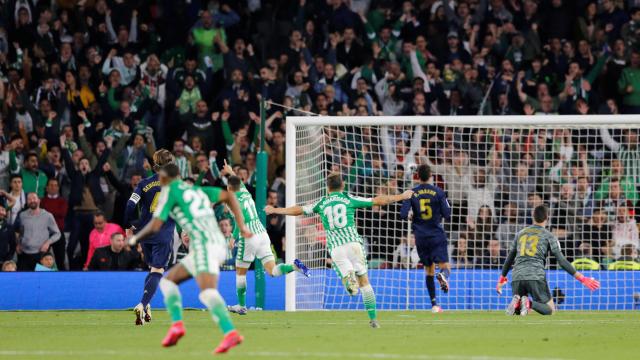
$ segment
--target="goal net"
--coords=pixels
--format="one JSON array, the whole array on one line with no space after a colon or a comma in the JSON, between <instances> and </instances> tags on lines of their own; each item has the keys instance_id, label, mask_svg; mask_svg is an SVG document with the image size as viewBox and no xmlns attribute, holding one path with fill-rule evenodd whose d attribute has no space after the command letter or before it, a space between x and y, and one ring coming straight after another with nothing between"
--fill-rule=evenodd
<instances>
[{"instance_id":1,"label":"goal net","mask_svg":"<svg viewBox=\"0 0 640 360\"><path fill-rule=\"evenodd\" d=\"M350 193L364 197L399 193L416 185L415 168L420 164L430 164L435 184L446 191L452 210L451 220L445 222L452 273L448 295L437 290L438 303L446 309L489 310L503 309L511 298L510 285L499 297L495 292L495 284L508 250L519 230L531 223L531 209L539 204L547 204L551 210L548 227L558 238L565 255L580 271L601 281L602 290L591 293L557 266L554 258L547 260L549 289L557 305L564 310L632 309L637 307L640 296L638 238L640 167L639 118L622 116L613 117L550 117L288 117L287 122L287 205L308 204L326 194L325 179L329 172L341 172ZM358 210L356 217L359 232L364 238L370 280L375 291L379 308L391 310L430 309L431 305L425 284L425 271L418 257L409 222L400 218L400 204ZM294 275L287 277L287 310L358 309L362 307L360 296L349 297L331 267L323 229L317 215L287 219L287 259L300 258L314 271L309 279Z\"/></svg>"}]
</instances>

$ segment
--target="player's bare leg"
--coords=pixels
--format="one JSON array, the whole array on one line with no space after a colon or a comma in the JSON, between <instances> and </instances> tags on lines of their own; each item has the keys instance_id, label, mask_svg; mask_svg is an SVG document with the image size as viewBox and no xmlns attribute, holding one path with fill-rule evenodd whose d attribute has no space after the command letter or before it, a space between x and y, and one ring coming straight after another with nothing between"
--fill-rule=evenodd
<instances>
[{"instance_id":1,"label":"player's bare leg","mask_svg":"<svg viewBox=\"0 0 640 360\"><path fill-rule=\"evenodd\" d=\"M376 300L374 291L369 282L368 277L365 273L364 275L358 276L358 284L360 288L362 294L364 305L370 320L370 326L373 328L379 328L380 326L377 321Z\"/></svg>"},{"instance_id":2,"label":"player's bare leg","mask_svg":"<svg viewBox=\"0 0 640 360\"><path fill-rule=\"evenodd\" d=\"M180 338L185 335L185 330L183 322L183 311L181 295L178 285L192 277L187 271L182 264L177 264L170 270L165 278L161 279L159 286L164 298L164 302L171 319L172 324L162 342L162 346L167 347L176 345Z\"/></svg>"},{"instance_id":3,"label":"player's bare leg","mask_svg":"<svg viewBox=\"0 0 640 360\"><path fill-rule=\"evenodd\" d=\"M213 353L225 353L242 342L243 338L237 331L234 326L229 315L225 301L217 290L218 276L213 274L203 272L196 277L196 281L200 289L199 299L208 309L214 321L220 328L225 336Z\"/></svg>"},{"instance_id":4,"label":"player's bare leg","mask_svg":"<svg viewBox=\"0 0 640 360\"><path fill-rule=\"evenodd\" d=\"M432 307L432 313L442 313L442 308L437 304L435 286L435 263L425 267L426 277L426 286L428 290L429 295Z\"/></svg>"},{"instance_id":5,"label":"player's bare leg","mask_svg":"<svg viewBox=\"0 0 640 360\"><path fill-rule=\"evenodd\" d=\"M151 322L152 318L151 313L150 301L153 297L164 273L164 268L159 268L151 267L150 271L146 279L142 299L140 303L133 309L136 317L136 325L144 325L145 322Z\"/></svg>"},{"instance_id":6,"label":"player's bare leg","mask_svg":"<svg viewBox=\"0 0 640 360\"><path fill-rule=\"evenodd\" d=\"M438 265L440 271L436 276L437 279L440 285L441 289L445 294L448 293L449 289L449 284L448 280L450 276L450 266L448 262L440 262Z\"/></svg>"}]
</instances>

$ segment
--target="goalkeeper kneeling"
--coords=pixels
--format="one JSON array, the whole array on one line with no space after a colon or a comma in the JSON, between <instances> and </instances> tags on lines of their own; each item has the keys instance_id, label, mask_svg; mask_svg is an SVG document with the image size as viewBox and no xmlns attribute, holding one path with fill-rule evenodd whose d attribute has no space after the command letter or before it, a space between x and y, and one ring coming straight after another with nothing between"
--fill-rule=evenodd
<instances>
[{"instance_id":1,"label":"goalkeeper kneeling","mask_svg":"<svg viewBox=\"0 0 640 360\"><path fill-rule=\"evenodd\" d=\"M601 285L596 279L586 277L577 271L563 255L557 238L545 228L547 222L549 210L544 204L536 207L533 211L533 220L534 224L525 228L518 233L502 269L502 273L496 286L498 294L502 293L502 288L508 281L506 277L513 264L512 286L513 297L506 310L507 315L513 315L518 313L522 316L526 316L531 309L543 315L552 315L556 310L547 282L545 270L547 256L550 252L555 256L559 265L577 280L592 291L597 290ZM533 301L528 300L530 295Z\"/></svg>"}]
</instances>

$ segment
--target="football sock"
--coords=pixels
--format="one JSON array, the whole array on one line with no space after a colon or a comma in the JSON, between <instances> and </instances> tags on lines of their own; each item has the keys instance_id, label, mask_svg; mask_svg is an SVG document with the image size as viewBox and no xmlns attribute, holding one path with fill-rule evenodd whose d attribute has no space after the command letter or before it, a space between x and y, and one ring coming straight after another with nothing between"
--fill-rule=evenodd
<instances>
[{"instance_id":1,"label":"football sock","mask_svg":"<svg viewBox=\"0 0 640 360\"><path fill-rule=\"evenodd\" d=\"M246 305L246 298L247 284L246 275L237 275L236 278L236 289L238 300L238 304L243 307L247 306Z\"/></svg>"},{"instance_id":2,"label":"football sock","mask_svg":"<svg viewBox=\"0 0 640 360\"><path fill-rule=\"evenodd\" d=\"M224 334L226 334L234 330L235 328L232 322L224 300L217 289L208 288L200 292L199 297L200 301L205 305L210 312L213 320L216 322Z\"/></svg>"},{"instance_id":3,"label":"football sock","mask_svg":"<svg viewBox=\"0 0 640 360\"><path fill-rule=\"evenodd\" d=\"M547 304L534 301L531 301L531 305L532 309L542 315L551 315L553 311L552 311L551 307Z\"/></svg>"},{"instance_id":4,"label":"football sock","mask_svg":"<svg viewBox=\"0 0 640 360\"><path fill-rule=\"evenodd\" d=\"M436 300L435 285L435 277L427 274L426 279L426 284L431 302L432 306L438 305L437 304Z\"/></svg>"},{"instance_id":5,"label":"football sock","mask_svg":"<svg viewBox=\"0 0 640 360\"><path fill-rule=\"evenodd\" d=\"M374 291L370 284L360 288L362 294L364 305L370 319L371 320L375 320L377 316L376 311L376 300L375 296Z\"/></svg>"},{"instance_id":6,"label":"football sock","mask_svg":"<svg viewBox=\"0 0 640 360\"><path fill-rule=\"evenodd\" d=\"M450 269L446 268L448 269L442 269L440 272L444 274L447 279L450 277Z\"/></svg>"},{"instance_id":7,"label":"football sock","mask_svg":"<svg viewBox=\"0 0 640 360\"><path fill-rule=\"evenodd\" d=\"M153 297L157 291L158 285L163 275L160 273L155 272L151 272L147 275L144 287L144 291L142 297L141 302L145 308L150 302Z\"/></svg>"},{"instance_id":8,"label":"football sock","mask_svg":"<svg viewBox=\"0 0 640 360\"><path fill-rule=\"evenodd\" d=\"M279 264L275 266L271 272L271 276L275 277L288 274L289 273L296 269L290 264Z\"/></svg>"},{"instance_id":9,"label":"football sock","mask_svg":"<svg viewBox=\"0 0 640 360\"><path fill-rule=\"evenodd\" d=\"M162 278L159 283L160 290L163 294L164 298L164 303L172 321L173 322L181 321L183 316L183 311L181 295L180 291L177 285L173 282L164 278Z\"/></svg>"}]
</instances>

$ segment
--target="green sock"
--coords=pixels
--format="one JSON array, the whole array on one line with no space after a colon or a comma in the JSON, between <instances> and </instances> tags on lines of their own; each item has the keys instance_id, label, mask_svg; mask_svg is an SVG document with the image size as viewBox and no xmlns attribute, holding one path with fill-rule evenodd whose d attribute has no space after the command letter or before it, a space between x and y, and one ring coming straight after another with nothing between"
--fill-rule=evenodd
<instances>
[{"instance_id":1,"label":"green sock","mask_svg":"<svg viewBox=\"0 0 640 360\"><path fill-rule=\"evenodd\" d=\"M205 289L200 293L199 298L202 303L207 307L210 312L213 319L218 325L224 334L227 334L235 329L228 312L225 301L216 289Z\"/></svg>"},{"instance_id":2,"label":"green sock","mask_svg":"<svg viewBox=\"0 0 640 360\"><path fill-rule=\"evenodd\" d=\"M181 294L177 285L171 281L164 278L160 282L159 286L164 297L164 301L166 309L169 314L172 321L173 322L181 321L183 318L183 310L182 303Z\"/></svg>"},{"instance_id":3,"label":"green sock","mask_svg":"<svg viewBox=\"0 0 640 360\"><path fill-rule=\"evenodd\" d=\"M376 305L376 300L374 292L370 284L364 287L360 288L362 294L364 305L370 319L370 320L374 320L377 318Z\"/></svg>"},{"instance_id":4,"label":"green sock","mask_svg":"<svg viewBox=\"0 0 640 360\"><path fill-rule=\"evenodd\" d=\"M247 285L246 276L241 276L237 275L236 278L236 289L238 301L238 304L243 307L247 306L246 305L246 289Z\"/></svg>"},{"instance_id":5,"label":"green sock","mask_svg":"<svg viewBox=\"0 0 640 360\"><path fill-rule=\"evenodd\" d=\"M294 265L290 264L286 264L282 263L284 264L279 264L274 267L272 273L272 277L277 277L294 271L295 270Z\"/></svg>"}]
</instances>

